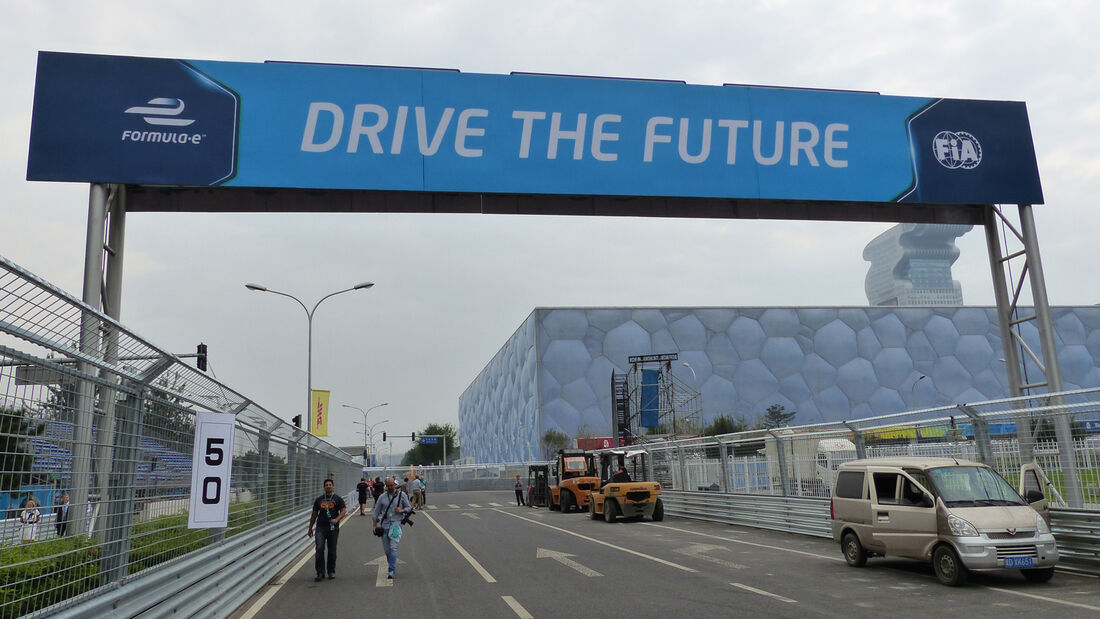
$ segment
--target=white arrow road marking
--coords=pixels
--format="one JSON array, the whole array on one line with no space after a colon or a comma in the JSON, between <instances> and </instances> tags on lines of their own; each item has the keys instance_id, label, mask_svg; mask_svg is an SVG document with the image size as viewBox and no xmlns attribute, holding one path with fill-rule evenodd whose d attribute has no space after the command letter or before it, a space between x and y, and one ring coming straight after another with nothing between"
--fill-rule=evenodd
<instances>
[{"instance_id":1,"label":"white arrow road marking","mask_svg":"<svg viewBox=\"0 0 1100 619\"><path fill-rule=\"evenodd\" d=\"M376 581L376 587L384 587L393 586L393 580L387 578L388 572L388 561L386 556L384 555L364 564L367 566L374 565L378 566ZM397 563L399 566L407 563L399 558Z\"/></svg>"},{"instance_id":2,"label":"white arrow road marking","mask_svg":"<svg viewBox=\"0 0 1100 619\"><path fill-rule=\"evenodd\" d=\"M541 548L537 548L536 558L550 558L555 560L562 564L575 570L588 577L597 577L604 576L600 573L590 569L568 558L576 555L574 555L562 552L549 550Z\"/></svg>"},{"instance_id":3,"label":"white arrow road marking","mask_svg":"<svg viewBox=\"0 0 1100 619\"><path fill-rule=\"evenodd\" d=\"M478 515L476 514L471 513L467 512L465 512L459 515L461 515L466 516L472 519L480 519Z\"/></svg>"},{"instance_id":4,"label":"white arrow road marking","mask_svg":"<svg viewBox=\"0 0 1100 619\"><path fill-rule=\"evenodd\" d=\"M743 569L747 566L719 559L705 554L706 553L713 550L728 550L725 546L704 544L695 544L690 546L676 550L677 553L684 554L725 567L735 569Z\"/></svg>"},{"instance_id":5,"label":"white arrow road marking","mask_svg":"<svg viewBox=\"0 0 1100 619\"><path fill-rule=\"evenodd\" d=\"M797 600L788 598L739 583L730 583L731 585L747 591L782 601L788 603L797 603Z\"/></svg>"}]
</instances>

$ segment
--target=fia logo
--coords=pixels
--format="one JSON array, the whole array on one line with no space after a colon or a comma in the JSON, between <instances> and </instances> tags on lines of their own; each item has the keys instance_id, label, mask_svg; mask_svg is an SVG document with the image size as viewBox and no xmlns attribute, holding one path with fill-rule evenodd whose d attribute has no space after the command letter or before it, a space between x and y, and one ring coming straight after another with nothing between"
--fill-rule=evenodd
<instances>
[{"instance_id":1,"label":"fia logo","mask_svg":"<svg viewBox=\"0 0 1100 619\"><path fill-rule=\"evenodd\" d=\"M188 126L195 122L195 119L175 118L183 112L185 105L181 99L166 97L158 97L148 101L147 106L134 106L126 109L124 113L144 115L143 120L148 124L153 125L183 127Z\"/></svg>"},{"instance_id":2,"label":"fia logo","mask_svg":"<svg viewBox=\"0 0 1100 619\"><path fill-rule=\"evenodd\" d=\"M967 132L959 131L955 132L949 131L940 131L933 140L933 153L939 163L949 169L973 169L981 163L982 155L981 145L975 136Z\"/></svg>"}]
</instances>

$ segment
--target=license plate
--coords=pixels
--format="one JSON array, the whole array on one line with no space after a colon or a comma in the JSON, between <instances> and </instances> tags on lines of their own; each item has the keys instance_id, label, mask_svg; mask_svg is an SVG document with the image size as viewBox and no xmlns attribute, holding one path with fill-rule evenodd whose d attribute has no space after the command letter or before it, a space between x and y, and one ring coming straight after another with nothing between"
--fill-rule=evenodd
<instances>
[{"instance_id":1,"label":"license plate","mask_svg":"<svg viewBox=\"0 0 1100 619\"><path fill-rule=\"evenodd\" d=\"M1005 568L1028 568L1033 567L1034 561L1032 557L1010 557L1005 559Z\"/></svg>"}]
</instances>

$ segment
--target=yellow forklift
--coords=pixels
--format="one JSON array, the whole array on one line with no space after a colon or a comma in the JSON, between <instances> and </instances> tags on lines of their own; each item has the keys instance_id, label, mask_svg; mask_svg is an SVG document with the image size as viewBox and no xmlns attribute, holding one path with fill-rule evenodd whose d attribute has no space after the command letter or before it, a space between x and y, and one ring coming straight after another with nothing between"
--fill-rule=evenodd
<instances>
[{"instance_id":1,"label":"yellow forklift","mask_svg":"<svg viewBox=\"0 0 1100 619\"><path fill-rule=\"evenodd\" d=\"M612 523L621 518L644 518L656 521L662 521L664 517L663 503L660 498L661 490L660 482L646 481L645 450L614 449L599 454L600 478L605 480L599 488L591 493L589 505L589 515L594 520L602 517L607 523Z\"/></svg>"}]
</instances>

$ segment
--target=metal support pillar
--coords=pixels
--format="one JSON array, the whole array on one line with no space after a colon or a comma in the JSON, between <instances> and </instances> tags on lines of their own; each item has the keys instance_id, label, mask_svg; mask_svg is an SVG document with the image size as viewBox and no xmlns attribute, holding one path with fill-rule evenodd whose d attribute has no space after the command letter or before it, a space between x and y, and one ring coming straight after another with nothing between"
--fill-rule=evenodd
<instances>
[{"instance_id":1,"label":"metal support pillar","mask_svg":"<svg viewBox=\"0 0 1100 619\"><path fill-rule=\"evenodd\" d=\"M1021 254L1019 252L1006 258L1002 253L1001 242L997 228L998 214L992 205L986 205L984 212L987 251L990 261L998 320L1010 396L1017 397L1025 395L1019 348L1013 330L1013 322L1015 311L1015 296L1010 299L1007 268L1009 260ZM1012 403L1017 412L1015 416L1018 444L1021 461L1025 463L1033 461L1033 441L1026 401L1019 400ZM1025 263L1021 277L1026 273L1029 266Z\"/></svg>"},{"instance_id":2,"label":"metal support pillar","mask_svg":"<svg viewBox=\"0 0 1100 619\"><path fill-rule=\"evenodd\" d=\"M93 423L96 391L94 383L82 379L78 386L75 410L72 443L73 465L71 497L76 516L70 525L75 536L89 532L89 523L85 513L91 499ZM82 301L96 310L101 307L102 276L102 254L107 197L107 186L100 184L91 184L90 191ZM100 357L99 331L100 321L91 312L82 312L79 348L82 353L94 357ZM96 373L95 366L82 362L77 364L80 374L89 375Z\"/></svg>"},{"instance_id":3,"label":"metal support pillar","mask_svg":"<svg viewBox=\"0 0 1100 619\"><path fill-rule=\"evenodd\" d=\"M965 405L959 405L956 407L970 418L976 443L978 448L978 453L979 461L989 466L994 466L994 461L993 457L988 423L976 410L969 406Z\"/></svg>"},{"instance_id":4,"label":"metal support pillar","mask_svg":"<svg viewBox=\"0 0 1100 619\"><path fill-rule=\"evenodd\" d=\"M288 489L288 500L289 507L292 511L297 508L299 501L298 459L298 455L296 439L297 431L294 437L287 441Z\"/></svg>"},{"instance_id":5,"label":"metal support pillar","mask_svg":"<svg viewBox=\"0 0 1100 619\"><path fill-rule=\"evenodd\" d=\"M867 457L866 452L866 441L861 431L848 422L842 423L853 433L853 441L858 459L864 459Z\"/></svg>"},{"instance_id":6,"label":"metal support pillar","mask_svg":"<svg viewBox=\"0 0 1100 619\"><path fill-rule=\"evenodd\" d=\"M1031 205L1019 205L1020 222L1030 273L1031 289L1035 308L1036 324L1039 334L1049 394L1063 392L1063 386L1050 311ZM1076 459L1069 418L1066 414L1059 414L1053 418L1059 447L1059 458L1066 486L1069 506L1075 508L1083 508L1084 498L1076 464ZM1048 399L1048 405L1061 405L1065 402L1060 395Z\"/></svg>"},{"instance_id":7,"label":"metal support pillar","mask_svg":"<svg viewBox=\"0 0 1100 619\"><path fill-rule=\"evenodd\" d=\"M680 490L689 490L687 482L687 473L686 471L687 465L683 449L681 446L676 446L676 455L680 465Z\"/></svg>"}]
</instances>

